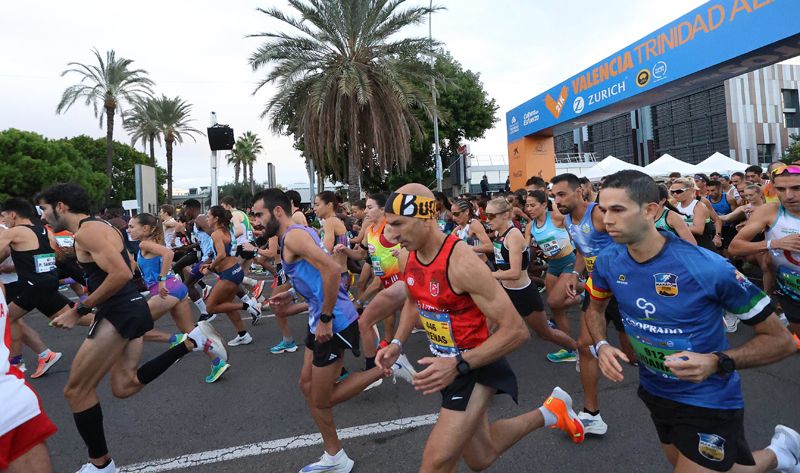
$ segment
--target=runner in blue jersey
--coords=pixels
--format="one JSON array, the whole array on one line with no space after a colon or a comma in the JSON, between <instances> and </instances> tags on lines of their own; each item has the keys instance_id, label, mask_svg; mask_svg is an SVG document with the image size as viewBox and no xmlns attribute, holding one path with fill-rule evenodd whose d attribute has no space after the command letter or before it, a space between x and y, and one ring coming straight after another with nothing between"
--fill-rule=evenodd
<instances>
[{"instance_id":1,"label":"runner in blue jersey","mask_svg":"<svg viewBox=\"0 0 800 473\"><path fill-rule=\"evenodd\" d=\"M717 180L710 180L707 185L708 193L708 199L718 216L722 217L729 214L736 209L738 204L733 197L723 191L721 182ZM730 243L737 233L735 227L732 223L723 222L721 232L722 244L721 248L726 251Z\"/></svg>"},{"instance_id":2,"label":"runner in blue jersey","mask_svg":"<svg viewBox=\"0 0 800 473\"><path fill-rule=\"evenodd\" d=\"M265 237L279 236L282 265L296 292L304 297L308 304L308 332L300 385L314 420L321 434L325 451L320 460L303 468L301 472L333 471L346 473L352 470L353 462L343 450L334 423L332 407L361 393L369 385L384 376L383 370L377 366L368 370L352 373L341 382L335 383L342 369L344 352L349 349L359 356L359 340L358 315L345 289L339 285L341 267L323 248L320 240L313 229L292 223L290 199L280 189L268 189L255 196L252 209L256 223L263 225ZM271 306L291 303L291 290L270 298Z\"/></svg>"},{"instance_id":3,"label":"runner in blue jersey","mask_svg":"<svg viewBox=\"0 0 800 473\"><path fill-rule=\"evenodd\" d=\"M789 427L777 426L771 443L767 449L752 453L743 434L743 398L737 369L767 365L788 356L794 351L791 336L774 314L770 298L715 252L684 242L669 232L659 232L652 223L659 210L659 190L654 180L640 171L622 171L607 177L600 195L604 226L615 242L600 253L587 286L592 299L585 319L598 352L600 368L605 376L616 383L624 380L620 360L627 361L627 356L606 341L606 324L603 313L612 294L617 298L628 335L639 360L639 395L649 410L667 458L677 472L715 471L760 472L775 469L786 472L799 472L800 435ZM730 311L754 329L755 336L739 347L730 348L720 319L724 311Z\"/></svg>"}]
</instances>

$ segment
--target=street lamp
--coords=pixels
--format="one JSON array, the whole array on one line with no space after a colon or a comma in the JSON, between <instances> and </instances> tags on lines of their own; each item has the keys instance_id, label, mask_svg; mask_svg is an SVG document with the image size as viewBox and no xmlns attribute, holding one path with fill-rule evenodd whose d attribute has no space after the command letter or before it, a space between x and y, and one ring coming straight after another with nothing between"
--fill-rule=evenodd
<instances>
[{"instance_id":1,"label":"street lamp","mask_svg":"<svg viewBox=\"0 0 800 473\"><path fill-rule=\"evenodd\" d=\"M442 165L440 152L438 122L437 99L435 80L435 76L432 80L432 95L434 108L433 112L434 126L434 136L436 176L436 190L440 192L442 191ZM429 40L431 48L433 44L432 39L432 0L430 0L429 13ZM433 69L435 60L432 54L431 57L431 65Z\"/></svg>"}]
</instances>

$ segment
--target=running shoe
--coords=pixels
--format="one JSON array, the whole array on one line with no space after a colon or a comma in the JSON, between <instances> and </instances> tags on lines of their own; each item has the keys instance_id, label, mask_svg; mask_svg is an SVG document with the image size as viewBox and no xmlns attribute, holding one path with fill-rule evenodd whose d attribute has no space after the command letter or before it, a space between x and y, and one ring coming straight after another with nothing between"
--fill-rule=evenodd
<instances>
[{"instance_id":1,"label":"running shoe","mask_svg":"<svg viewBox=\"0 0 800 473\"><path fill-rule=\"evenodd\" d=\"M21 373L25 373L27 370L26 366L24 362L20 362L20 363L13 364L10 366L13 366L17 368Z\"/></svg>"},{"instance_id":2,"label":"running shoe","mask_svg":"<svg viewBox=\"0 0 800 473\"><path fill-rule=\"evenodd\" d=\"M62 353L58 352L53 352L51 351L47 357L38 359L38 365L36 370L31 376L31 378L35 379L40 377L46 373L49 369L51 367L57 363L62 357Z\"/></svg>"},{"instance_id":3,"label":"running shoe","mask_svg":"<svg viewBox=\"0 0 800 473\"><path fill-rule=\"evenodd\" d=\"M211 294L213 287L209 285L206 285L202 290L202 301L206 301L210 294Z\"/></svg>"},{"instance_id":4,"label":"running shoe","mask_svg":"<svg viewBox=\"0 0 800 473\"><path fill-rule=\"evenodd\" d=\"M205 377L205 382L209 384L213 383L223 376L223 374L230 368L230 364L224 361L220 360L219 363L211 365L211 371L209 375Z\"/></svg>"},{"instance_id":5,"label":"running shoe","mask_svg":"<svg viewBox=\"0 0 800 473\"><path fill-rule=\"evenodd\" d=\"M336 456L332 456L325 454L316 462L305 466L298 473L350 473L355 462L347 456L343 449Z\"/></svg>"},{"instance_id":6,"label":"running shoe","mask_svg":"<svg viewBox=\"0 0 800 473\"><path fill-rule=\"evenodd\" d=\"M594 416L584 411L578 413L578 417L582 423L586 434L601 435L606 434L608 427L599 413Z\"/></svg>"},{"instance_id":7,"label":"running shoe","mask_svg":"<svg viewBox=\"0 0 800 473\"><path fill-rule=\"evenodd\" d=\"M584 426L572 408L572 400L570 395L559 387L556 387L545 401L543 407L556 416L557 422L551 427L560 429L568 434L574 443L582 443L584 440Z\"/></svg>"},{"instance_id":8,"label":"running shoe","mask_svg":"<svg viewBox=\"0 0 800 473\"><path fill-rule=\"evenodd\" d=\"M195 342L196 346L195 351L202 351L210 354L224 361L228 361L228 354L221 336L209 322L199 322L189 335Z\"/></svg>"},{"instance_id":9,"label":"running shoe","mask_svg":"<svg viewBox=\"0 0 800 473\"><path fill-rule=\"evenodd\" d=\"M414 377L417 373L408 359L405 354L401 354L398 358L396 362L392 365L393 375L393 382L397 383L396 382L396 378L399 377L409 383L413 382Z\"/></svg>"},{"instance_id":10,"label":"running shoe","mask_svg":"<svg viewBox=\"0 0 800 473\"><path fill-rule=\"evenodd\" d=\"M281 354L285 352L293 353L293 352L297 351L298 347L295 341L287 342L281 340L278 344L270 348L270 353L275 354Z\"/></svg>"},{"instance_id":11,"label":"running shoe","mask_svg":"<svg viewBox=\"0 0 800 473\"><path fill-rule=\"evenodd\" d=\"M728 333L733 333L737 331L740 322L739 318L732 314L726 312L723 317L725 326Z\"/></svg>"},{"instance_id":12,"label":"running shoe","mask_svg":"<svg viewBox=\"0 0 800 473\"><path fill-rule=\"evenodd\" d=\"M188 334L182 333L180 334L175 334L172 336L170 338L169 348L172 348L184 342L188 338Z\"/></svg>"},{"instance_id":13,"label":"running shoe","mask_svg":"<svg viewBox=\"0 0 800 473\"><path fill-rule=\"evenodd\" d=\"M249 344L254 341L249 333L245 333L245 335L241 336L238 335L227 343L228 346L236 346Z\"/></svg>"},{"instance_id":14,"label":"running shoe","mask_svg":"<svg viewBox=\"0 0 800 473\"><path fill-rule=\"evenodd\" d=\"M412 328L412 332L410 333L414 334L421 333L425 333L425 330L420 328Z\"/></svg>"},{"instance_id":15,"label":"running shoe","mask_svg":"<svg viewBox=\"0 0 800 473\"><path fill-rule=\"evenodd\" d=\"M336 384L340 383L350 375L349 371L345 368L342 368L339 376L336 381Z\"/></svg>"},{"instance_id":16,"label":"running shoe","mask_svg":"<svg viewBox=\"0 0 800 473\"><path fill-rule=\"evenodd\" d=\"M563 349L556 352L547 354L547 358L549 362L555 363L572 362L576 362L577 358L577 351L570 351Z\"/></svg>"},{"instance_id":17,"label":"running shoe","mask_svg":"<svg viewBox=\"0 0 800 473\"><path fill-rule=\"evenodd\" d=\"M82 466L76 473L116 473L117 470L114 462L113 458L106 467L102 468L97 467L91 463L87 463Z\"/></svg>"},{"instance_id":18,"label":"running shoe","mask_svg":"<svg viewBox=\"0 0 800 473\"><path fill-rule=\"evenodd\" d=\"M800 339L797 334L793 334L793 338L796 343L798 351L799 349L800 351Z\"/></svg>"},{"instance_id":19,"label":"running shoe","mask_svg":"<svg viewBox=\"0 0 800 473\"><path fill-rule=\"evenodd\" d=\"M275 289L278 285L278 278L276 277L272 279L274 280L273 281L270 287L271 289Z\"/></svg>"},{"instance_id":20,"label":"running shoe","mask_svg":"<svg viewBox=\"0 0 800 473\"><path fill-rule=\"evenodd\" d=\"M201 314L198 319L198 322L211 322L216 319L216 314L209 314L205 313L207 314Z\"/></svg>"},{"instance_id":21,"label":"running shoe","mask_svg":"<svg viewBox=\"0 0 800 473\"><path fill-rule=\"evenodd\" d=\"M796 431L788 427L781 425L776 425L775 431L768 448L772 450L776 455L788 460L793 460L794 464L778 470L787 473L800 473L800 434Z\"/></svg>"},{"instance_id":22,"label":"running shoe","mask_svg":"<svg viewBox=\"0 0 800 473\"><path fill-rule=\"evenodd\" d=\"M263 317L261 307L262 309L262 305L255 300L251 298L247 303L248 307L247 312L251 317L252 325L258 325Z\"/></svg>"},{"instance_id":23,"label":"running shoe","mask_svg":"<svg viewBox=\"0 0 800 473\"><path fill-rule=\"evenodd\" d=\"M364 389L364 392L368 391L374 388L378 387L382 384L383 380L384 379L380 378L378 379L369 385Z\"/></svg>"},{"instance_id":24,"label":"running shoe","mask_svg":"<svg viewBox=\"0 0 800 473\"><path fill-rule=\"evenodd\" d=\"M257 300L260 299L261 295L263 294L263 290L266 283L266 281L265 280L261 280L256 283L256 284L253 289L253 298Z\"/></svg>"}]
</instances>

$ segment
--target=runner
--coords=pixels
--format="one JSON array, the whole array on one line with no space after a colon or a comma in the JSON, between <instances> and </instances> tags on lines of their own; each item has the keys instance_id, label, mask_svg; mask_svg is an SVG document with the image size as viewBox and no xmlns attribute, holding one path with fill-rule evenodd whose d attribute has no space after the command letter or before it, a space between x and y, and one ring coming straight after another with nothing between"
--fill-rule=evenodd
<instances>
[{"instance_id":1,"label":"runner","mask_svg":"<svg viewBox=\"0 0 800 473\"><path fill-rule=\"evenodd\" d=\"M695 181L689 178L679 178L674 181L671 186L669 191L671 196L675 199L675 208L683 216L686 223L695 237L698 245L714 252L715 246L712 240L715 236L708 210L696 197L696 192Z\"/></svg>"},{"instance_id":2,"label":"runner","mask_svg":"<svg viewBox=\"0 0 800 473\"><path fill-rule=\"evenodd\" d=\"M330 191L325 191L317 194L314 204L317 217L322 221L322 227L319 233L319 238L326 252L333 255L335 261L339 264L340 270L340 284L344 291L349 293L351 279L347 267L347 257L345 253L334 254L334 247L337 245L349 246L349 240L346 227L340 218L336 216L337 202L335 194Z\"/></svg>"},{"instance_id":3,"label":"runner","mask_svg":"<svg viewBox=\"0 0 800 473\"><path fill-rule=\"evenodd\" d=\"M505 356L528 341L529 335L509 298L471 249L454 235L445 235L438 226L435 218L436 206L433 193L421 184L407 184L390 196L386 206L387 224L402 246L410 252L404 275L410 296L404 304L396 340L377 354L376 363L390 373L389 369L402 352L402 344L408 337L416 319L421 318L426 328L433 357L424 358L419 362L427 367L414 378L415 388L425 394L441 393L442 403L438 419L427 441L422 459L421 472L453 472L462 458L473 471L488 469L503 452L534 430L554 425L566 432L575 443L583 442L584 427L572 411L570 395L556 387L542 406L518 416L489 423L488 410L493 396L498 393L508 393L516 402L517 394L516 378ZM489 337L487 321L498 328Z\"/></svg>"},{"instance_id":4,"label":"runner","mask_svg":"<svg viewBox=\"0 0 800 473\"><path fill-rule=\"evenodd\" d=\"M724 193L720 181L712 180L707 183L708 193L708 198L717 214L720 218L731 213L737 206L736 200L732 197ZM723 223L721 235L722 239L722 249L726 251L736 232L735 227L727 223Z\"/></svg>"},{"instance_id":5,"label":"runner","mask_svg":"<svg viewBox=\"0 0 800 473\"><path fill-rule=\"evenodd\" d=\"M0 283L0 397L3 407L0 411L0 471L8 471L12 473L51 473L52 468L48 451L44 442L58 430L47 416L35 391L25 382L22 373L9 363L10 347L10 331L9 308L6 302L4 287Z\"/></svg>"},{"instance_id":6,"label":"runner","mask_svg":"<svg viewBox=\"0 0 800 473\"><path fill-rule=\"evenodd\" d=\"M177 246L175 240L176 227L178 223L173 216L175 213L175 207L169 204L164 204L159 207L159 218L163 227L164 245L169 249L175 249Z\"/></svg>"},{"instance_id":7,"label":"runner","mask_svg":"<svg viewBox=\"0 0 800 473\"><path fill-rule=\"evenodd\" d=\"M468 200L463 199L455 201L451 208L451 213L456 227L452 230L459 238L467 243L479 257L484 262L488 261L487 255L493 254L494 248L483 224L475 213L471 204Z\"/></svg>"},{"instance_id":8,"label":"runner","mask_svg":"<svg viewBox=\"0 0 800 473\"><path fill-rule=\"evenodd\" d=\"M186 226L187 237L190 243L187 248L190 252L174 265L173 271L177 274L182 274L182 279L188 290L189 296L200 312L199 321L212 321L216 315L209 314L202 294L194 286L199 284L205 293L207 287L210 295L210 287L204 283L201 268L209 259L213 250L213 243L209 234L214 230L209 224L205 215L201 215L201 203L195 199L189 199L183 202L183 215L190 221Z\"/></svg>"},{"instance_id":9,"label":"runner","mask_svg":"<svg viewBox=\"0 0 800 473\"><path fill-rule=\"evenodd\" d=\"M436 217L437 223L442 231L448 235L453 229L455 225L452 218L452 214L449 212L452 206L447 196L443 192L435 191L434 193L436 201Z\"/></svg>"},{"instance_id":10,"label":"runner","mask_svg":"<svg viewBox=\"0 0 800 473\"><path fill-rule=\"evenodd\" d=\"M85 190L76 184L58 184L44 191L39 198L45 218L56 232L67 228L74 233L76 255L86 272L90 295L85 301L53 318L53 325L69 329L96 308L95 320L74 359L64 393L72 411L77 429L88 448L89 460L78 473L113 473L117 469L108 451L103 426L103 417L96 390L103 377L110 372L112 392L116 397L123 398L133 395L166 371L174 363L192 350L204 348L210 342L212 352L224 353L224 348L218 347L206 335L202 324L195 328L186 339L137 369L142 350L142 335L154 327L146 302L132 283L131 258L124 245L124 238L118 230L106 222L90 216L90 200Z\"/></svg>"},{"instance_id":11,"label":"runner","mask_svg":"<svg viewBox=\"0 0 800 473\"><path fill-rule=\"evenodd\" d=\"M301 473L327 471L349 473L354 463L344 451L337 434L332 411L332 407L354 397L370 384L384 376L384 370L378 367L365 371L352 373L340 382L336 383L342 369L344 352L349 349L358 357L359 350L358 314L350 301L346 290L339 283L341 265L328 254L316 233L312 229L295 224L290 217L291 208L289 200L280 189L268 189L256 195L253 204L254 219L264 226L266 237L278 236L283 267L297 292L307 300L309 308L307 338L300 384L311 414L323 439L324 452L320 460L301 469ZM271 298L270 305L282 305L292 298L288 291Z\"/></svg>"},{"instance_id":12,"label":"runner","mask_svg":"<svg viewBox=\"0 0 800 473\"><path fill-rule=\"evenodd\" d=\"M684 240L692 244L697 244L694 236L687 225L682 215L669 201L669 191L665 185L659 184L660 210L655 225L658 230L669 231Z\"/></svg>"},{"instance_id":13,"label":"runner","mask_svg":"<svg viewBox=\"0 0 800 473\"><path fill-rule=\"evenodd\" d=\"M257 281L247 276L250 272L250 266L255 255L254 246L255 238L252 225L248 216L246 213L236 208L236 200L231 196L223 196L220 200L220 205L231 213L232 217L231 223L234 230L235 244L236 250L235 254L240 258L242 267L244 272L243 284L247 287L252 288L257 284ZM249 301L249 296L246 297L245 303ZM251 249L245 249L246 246ZM260 305L258 308L260 313Z\"/></svg>"},{"instance_id":14,"label":"runner","mask_svg":"<svg viewBox=\"0 0 800 473\"><path fill-rule=\"evenodd\" d=\"M653 179L639 171L621 171L606 179L600 197L606 229L619 245L609 246L599 255L587 286L592 298L587 318L604 375L614 382L623 382L623 372L619 362L629 360L623 352L611 346L606 339L606 324L603 313L612 294L616 295L632 343L639 359L639 395L650 412L666 457L676 472L716 471L763 472L776 468L783 472L796 472L800 466L800 434L779 424L767 449L752 453L745 439L743 422L744 406L738 370L774 363L793 352L791 338L773 312L769 298L719 255L683 241L668 232L658 232L651 223L657 216L659 192ZM740 347L730 349L719 319L724 310L735 313L743 322L753 327L756 335Z\"/></svg>"},{"instance_id":15,"label":"runner","mask_svg":"<svg viewBox=\"0 0 800 473\"><path fill-rule=\"evenodd\" d=\"M568 232L564 226L564 216L556 212L548 212L547 207L547 196L542 190L529 192L526 201L526 211L532 220L526 235L526 247L530 248L532 243L536 244L542 251L547 262L547 268L545 278L545 285L547 292L547 303L550 308L557 327L572 342L565 348L547 355L548 360L555 363L564 362L573 362L577 360L576 342L570 337L571 331L570 322L566 315L566 308L580 302L580 297L567 295L567 291L576 259L573 245Z\"/></svg>"}]
</instances>

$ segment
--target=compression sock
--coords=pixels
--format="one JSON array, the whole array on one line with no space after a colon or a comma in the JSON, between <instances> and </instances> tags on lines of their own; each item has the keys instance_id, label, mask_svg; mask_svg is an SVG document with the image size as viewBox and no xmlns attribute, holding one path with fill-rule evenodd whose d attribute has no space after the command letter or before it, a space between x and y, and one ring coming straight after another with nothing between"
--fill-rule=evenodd
<instances>
[{"instance_id":1,"label":"compression sock","mask_svg":"<svg viewBox=\"0 0 800 473\"><path fill-rule=\"evenodd\" d=\"M196 284L198 285L203 289L204 289L208 286L207 285L203 280L199 280Z\"/></svg>"},{"instance_id":2,"label":"compression sock","mask_svg":"<svg viewBox=\"0 0 800 473\"><path fill-rule=\"evenodd\" d=\"M88 448L88 454L90 458L100 458L108 454L108 450L104 433L103 422L103 414L99 403L86 410L77 413L73 413L74 420L78 431Z\"/></svg>"},{"instance_id":3,"label":"compression sock","mask_svg":"<svg viewBox=\"0 0 800 473\"><path fill-rule=\"evenodd\" d=\"M163 373L178 360L191 351L187 348L185 343L179 343L155 358L142 365L137 371L137 378L141 384L145 385L151 382Z\"/></svg>"},{"instance_id":4,"label":"compression sock","mask_svg":"<svg viewBox=\"0 0 800 473\"><path fill-rule=\"evenodd\" d=\"M246 335L247 333L247 331L239 331L241 332L237 332L238 336L242 337Z\"/></svg>"},{"instance_id":5,"label":"compression sock","mask_svg":"<svg viewBox=\"0 0 800 473\"><path fill-rule=\"evenodd\" d=\"M587 410L589 409L584 408L583 411L593 416L595 416L599 415L600 411L599 410L593 411Z\"/></svg>"}]
</instances>

